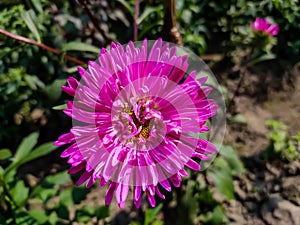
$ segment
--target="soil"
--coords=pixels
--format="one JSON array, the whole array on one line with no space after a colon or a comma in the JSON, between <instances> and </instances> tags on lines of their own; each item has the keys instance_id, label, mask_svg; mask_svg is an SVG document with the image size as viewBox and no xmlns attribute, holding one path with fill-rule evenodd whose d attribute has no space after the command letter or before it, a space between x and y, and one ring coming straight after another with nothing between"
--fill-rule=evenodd
<instances>
[{"instance_id":1,"label":"soil","mask_svg":"<svg viewBox=\"0 0 300 225\"><path fill-rule=\"evenodd\" d=\"M299 75L299 71L294 70L296 72L290 81L280 80L275 85L269 82L274 81L271 74L258 74L260 75L247 74L244 85L240 93L235 99L233 113L241 114L245 116L247 124L228 123L225 142L235 147L243 161L247 170L245 175L235 180L234 183L236 194L236 199L225 204L225 207L232 224L279 225L295 225L300 224L300 175L300 160L289 162L280 159L266 160L262 155L266 150L270 143L267 136L268 129L264 124L267 119L279 120L288 126L288 134L293 135L300 131L300 79L293 79ZM228 86L232 88L236 86L236 82L229 80ZM266 76L262 84L260 76Z\"/></svg>"}]
</instances>

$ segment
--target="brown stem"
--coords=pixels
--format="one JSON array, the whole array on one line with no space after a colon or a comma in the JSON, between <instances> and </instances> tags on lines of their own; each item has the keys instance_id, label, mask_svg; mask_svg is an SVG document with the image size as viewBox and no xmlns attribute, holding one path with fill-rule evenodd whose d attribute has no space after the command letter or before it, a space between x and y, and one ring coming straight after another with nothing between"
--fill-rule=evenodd
<instances>
[{"instance_id":1,"label":"brown stem","mask_svg":"<svg viewBox=\"0 0 300 225\"><path fill-rule=\"evenodd\" d=\"M162 37L164 40L172 42L180 45L183 43L181 35L177 28L176 11L175 7L176 3L176 0L164 0L164 23L162 33Z\"/></svg>"},{"instance_id":2,"label":"brown stem","mask_svg":"<svg viewBox=\"0 0 300 225\"><path fill-rule=\"evenodd\" d=\"M106 35L104 31L103 31L99 25L98 21L93 15L87 5L85 1L83 0L78 0L78 1L87 14L94 26L97 30L102 36L104 39L106 45L109 45L111 41Z\"/></svg>"},{"instance_id":3,"label":"brown stem","mask_svg":"<svg viewBox=\"0 0 300 225\"><path fill-rule=\"evenodd\" d=\"M64 54L60 51L58 50L41 43L39 43L31 39L29 39L25 37L14 34L4 30L0 29L0 33L1 33L7 36L22 42L34 45L58 55L63 55L61 56L65 59L81 65L86 64L86 63L82 61L68 55Z\"/></svg>"},{"instance_id":4,"label":"brown stem","mask_svg":"<svg viewBox=\"0 0 300 225\"><path fill-rule=\"evenodd\" d=\"M138 23L137 23L139 16L139 0L135 0L135 5L134 20L134 41L137 41L138 37Z\"/></svg>"}]
</instances>

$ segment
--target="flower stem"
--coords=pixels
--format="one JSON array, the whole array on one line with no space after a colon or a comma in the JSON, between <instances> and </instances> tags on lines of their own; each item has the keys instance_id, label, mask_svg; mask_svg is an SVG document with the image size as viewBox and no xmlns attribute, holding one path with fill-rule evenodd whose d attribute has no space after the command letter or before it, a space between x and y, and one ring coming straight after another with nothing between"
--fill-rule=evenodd
<instances>
[{"instance_id":1,"label":"flower stem","mask_svg":"<svg viewBox=\"0 0 300 225\"><path fill-rule=\"evenodd\" d=\"M34 45L39 47L43 49L58 55L62 55L63 58L67 60L71 61L77 64L82 65L86 64L86 63L73 57L63 53L60 51L56 49L41 43L39 43L31 39L18 35L11 33L5 30L0 29L0 33L14 39L25 43Z\"/></svg>"},{"instance_id":2,"label":"flower stem","mask_svg":"<svg viewBox=\"0 0 300 225\"><path fill-rule=\"evenodd\" d=\"M183 43L182 37L179 31L177 26L176 11L175 4L176 6L176 0L165 0L163 1L164 5L164 21L162 33L162 36L165 41L169 41L180 45Z\"/></svg>"}]
</instances>

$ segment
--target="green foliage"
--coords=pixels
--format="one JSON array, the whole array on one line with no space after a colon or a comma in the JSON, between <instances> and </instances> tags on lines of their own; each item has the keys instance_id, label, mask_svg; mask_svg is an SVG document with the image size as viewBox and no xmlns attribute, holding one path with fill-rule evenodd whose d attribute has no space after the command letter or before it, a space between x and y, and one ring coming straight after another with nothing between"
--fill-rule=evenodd
<instances>
[{"instance_id":1,"label":"green foliage","mask_svg":"<svg viewBox=\"0 0 300 225\"><path fill-rule=\"evenodd\" d=\"M294 136L289 136L287 129L287 126L283 123L279 121L273 120L267 120L265 124L268 126L269 130L268 136L271 142L267 150L266 155L266 156L271 158L275 156L276 156L289 161L292 161L296 159L299 159L299 148L300 132L299 132Z\"/></svg>"},{"instance_id":2,"label":"green foliage","mask_svg":"<svg viewBox=\"0 0 300 225\"><path fill-rule=\"evenodd\" d=\"M67 221L87 222L92 220L95 216L99 220L109 216L108 207L88 207L82 206L77 208L75 214L75 218L71 218L69 207L73 207L80 204L85 198L89 191L84 187L66 187L61 189L62 185L66 185L71 182L71 178L67 171L60 172L53 175L49 175L43 180L35 186L28 186L25 181L21 179L17 179L20 166L37 158L48 154L57 148L51 142L43 144L35 148L38 138L38 133L32 133L22 141L13 157L11 152L8 148L0 150L0 155L2 159L11 162L4 168L0 166L0 218L1 224L43 224L48 225L63 224ZM54 200L59 198L59 201ZM38 208L41 210L34 209Z\"/></svg>"},{"instance_id":3,"label":"green foliage","mask_svg":"<svg viewBox=\"0 0 300 225\"><path fill-rule=\"evenodd\" d=\"M144 221L145 222L141 223L137 221L133 221L129 224L132 225L142 225L140 224L147 225L163 225L163 221L157 219L157 217L163 206L164 205L160 204L154 208L149 208L145 210L144 215L145 216Z\"/></svg>"},{"instance_id":4,"label":"green foliage","mask_svg":"<svg viewBox=\"0 0 300 225\"><path fill-rule=\"evenodd\" d=\"M12 223L20 224L24 222L22 221L33 220L34 221L26 211L24 211L24 207L28 202L29 197L30 193L30 189L23 180L16 179L18 170L20 166L39 157L43 156L47 154L56 149L56 147L52 143L45 143L35 148L38 138L38 133L33 133L25 138L21 143L17 149L15 154L13 156L9 149L4 149L0 150L2 160L10 161L10 164L4 168L0 165L0 191L1 195L0 202L0 214L3 221L8 224L14 224Z\"/></svg>"},{"instance_id":5,"label":"green foliage","mask_svg":"<svg viewBox=\"0 0 300 225\"><path fill-rule=\"evenodd\" d=\"M238 157L234 149L230 146L223 146L219 154L223 157L218 157L214 162L214 166L208 169L208 175L212 177L217 188L224 198L224 199L229 200L234 199L234 197L233 176L236 176L245 172L244 166Z\"/></svg>"}]
</instances>

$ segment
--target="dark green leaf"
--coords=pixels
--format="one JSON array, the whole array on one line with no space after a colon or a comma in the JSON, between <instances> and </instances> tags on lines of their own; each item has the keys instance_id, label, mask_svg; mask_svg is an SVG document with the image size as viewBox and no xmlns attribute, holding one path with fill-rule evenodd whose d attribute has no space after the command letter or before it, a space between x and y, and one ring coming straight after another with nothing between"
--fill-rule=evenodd
<instances>
[{"instance_id":1,"label":"dark green leaf","mask_svg":"<svg viewBox=\"0 0 300 225\"><path fill-rule=\"evenodd\" d=\"M86 43L78 42L70 42L68 43L63 45L62 47L62 51L75 51L92 52L98 54L100 53L100 49L97 47Z\"/></svg>"},{"instance_id":2,"label":"dark green leaf","mask_svg":"<svg viewBox=\"0 0 300 225\"><path fill-rule=\"evenodd\" d=\"M90 191L89 189L82 187L78 187L74 189L73 189L72 193L72 197L75 204L79 204L80 202L86 198L86 196Z\"/></svg>"},{"instance_id":3,"label":"dark green leaf","mask_svg":"<svg viewBox=\"0 0 300 225\"><path fill-rule=\"evenodd\" d=\"M162 10L162 6L157 6L159 7L147 7L140 16L137 21L137 24L141 24L145 18L146 18L152 13L157 11L161 11Z\"/></svg>"},{"instance_id":4,"label":"dark green leaf","mask_svg":"<svg viewBox=\"0 0 300 225\"><path fill-rule=\"evenodd\" d=\"M58 217L63 219L68 220L69 218L69 213L68 209L65 205L59 204L56 208L55 210L57 214Z\"/></svg>"},{"instance_id":5,"label":"dark green leaf","mask_svg":"<svg viewBox=\"0 0 300 225\"><path fill-rule=\"evenodd\" d=\"M76 210L75 216L75 220L79 222L86 223L90 221L95 215L95 208L90 206L86 207L83 207L79 209Z\"/></svg>"},{"instance_id":6,"label":"dark green leaf","mask_svg":"<svg viewBox=\"0 0 300 225\"><path fill-rule=\"evenodd\" d=\"M35 14L33 10L28 10L30 11L23 11L21 12L21 16L25 22L30 31L35 35L37 42L41 43L41 38L35 23L34 22L33 18L33 14Z\"/></svg>"},{"instance_id":7,"label":"dark green leaf","mask_svg":"<svg viewBox=\"0 0 300 225\"><path fill-rule=\"evenodd\" d=\"M1 149L0 152L0 160L4 160L7 159L12 156L12 154L10 150L8 149Z\"/></svg>"},{"instance_id":8,"label":"dark green leaf","mask_svg":"<svg viewBox=\"0 0 300 225\"><path fill-rule=\"evenodd\" d=\"M103 219L109 217L109 207L107 206L100 206L102 207L98 207L95 212L95 214L98 220Z\"/></svg>"},{"instance_id":9,"label":"dark green leaf","mask_svg":"<svg viewBox=\"0 0 300 225\"><path fill-rule=\"evenodd\" d=\"M3 217L0 213L0 224L6 225L6 221L5 217ZM0 198L0 200L1 200L1 199Z\"/></svg>"},{"instance_id":10,"label":"dark green leaf","mask_svg":"<svg viewBox=\"0 0 300 225\"><path fill-rule=\"evenodd\" d=\"M134 15L134 12L132 8L133 7L129 5L127 1L123 0L116 0L123 5L128 11L128 13L129 11L133 18Z\"/></svg>"},{"instance_id":11,"label":"dark green leaf","mask_svg":"<svg viewBox=\"0 0 300 225\"><path fill-rule=\"evenodd\" d=\"M43 8L42 7L41 0L31 0L32 3L34 7L39 13L43 13Z\"/></svg>"},{"instance_id":12,"label":"dark green leaf","mask_svg":"<svg viewBox=\"0 0 300 225\"><path fill-rule=\"evenodd\" d=\"M44 83L36 76L34 75L30 75L26 74L24 77L25 80L28 86L33 90L38 90L39 88L41 89L45 87Z\"/></svg>"},{"instance_id":13,"label":"dark green leaf","mask_svg":"<svg viewBox=\"0 0 300 225\"><path fill-rule=\"evenodd\" d=\"M28 212L20 210L19 208L18 210L17 210L13 212L16 223L16 224L25 225L38 225L37 221L32 217L30 216Z\"/></svg>"},{"instance_id":14,"label":"dark green leaf","mask_svg":"<svg viewBox=\"0 0 300 225\"><path fill-rule=\"evenodd\" d=\"M62 89L61 88L64 84L65 86L66 80L64 79L57 79L51 84L46 86L44 89L45 94L46 94L51 102L53 102L57 101L60 97L62 93Z\"/></svg>"}]
</instances>

